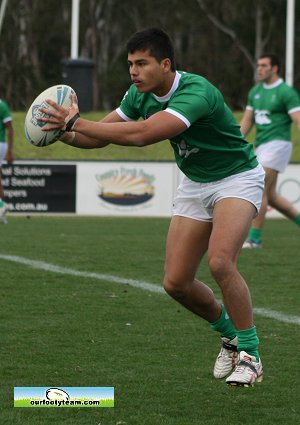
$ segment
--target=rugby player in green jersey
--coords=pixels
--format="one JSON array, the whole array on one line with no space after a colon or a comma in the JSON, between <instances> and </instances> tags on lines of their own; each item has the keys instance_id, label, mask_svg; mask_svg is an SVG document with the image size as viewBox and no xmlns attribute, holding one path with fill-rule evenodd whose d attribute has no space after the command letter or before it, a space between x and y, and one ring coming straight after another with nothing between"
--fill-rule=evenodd
<instances>
[{"instance_id":1,"label":"rugby player in green jersey","mask_svg":"<svg viewBox=\"0 0 300 425\"><path fill-rule=\"evenodd\" d=\"M266 174L264 195L260 211L253 221L247 239L242 248L262 248L262 231L268 204L300 226L300 215L298 210L285 198L276 191L278 173L284 172L292 154L291 129L291 123L294 122L300 131L300 97L296 90L285 83L279 76L279 60L275 54L264 54L259 57L257 64L257 73L258 83L249 92L247 105L241 123L241 131L244 135L248 134L254 123L256 128L256 136L255 145L257 158L264 168Z\"/></svg>"},{"instance_id":2,"label":"rugby player in green jersey","mask_svg":"<svg viewBox=\"0 0 300 425\"><path fill-rule=\"evenodd\" d=\"M7 224L6 215L8 211L8 207L4 200L4 190L2 182L2 178L1 167L3 161L6 157L8 163L13 163L13 131L12 118L10 110L7 104L4 100L0 99L0 222ZM7 133L7 139L6 136L6 131Z\"/></svg>"},{"instance_id":3,"label":"rugby player in green jersey","mask_svg":"<svg viewBox=\"0 0 300 425\"><path fill-rule=\"evenodd\" d=\"M178 189L174 204L174 210L167 238L164 287L168 294L192 312L204 319L220 334L222 346L214 366L214 377L225 378L229 385L249 386L262 380L263 372L258 349L259 341L253 319L251 299L247 284L237 269L238 257L252 220L260 208L264 184L264 170L257 162L252 146L243 138L238 125L219 91L203 77L176 70L173 47L168 35L160 29L150 28L134 34L127 43L129 72L132 82L119 107L97 123L80 118L75 96L72 108L67 110L50 101L55 110L49 118L40 118L50 124L45 129L63 128L67 131L63 137L64 143L81 148L102 148L110 143L123 146L145 146L169 139L174 152L176 161L185 176ZM223 304L219 303L209 287L195 277L199 266L207 251L210 272L222 290Z\"/></svg>"}]
</instances>

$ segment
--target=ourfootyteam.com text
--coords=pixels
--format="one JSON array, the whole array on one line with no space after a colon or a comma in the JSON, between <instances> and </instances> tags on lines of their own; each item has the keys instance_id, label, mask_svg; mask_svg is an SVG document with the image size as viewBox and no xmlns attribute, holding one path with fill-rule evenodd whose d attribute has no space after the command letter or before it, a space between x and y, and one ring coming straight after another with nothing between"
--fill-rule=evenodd
<instances>
[{"instance_id":1,"label":"ourfootyteam.com text","mask_svg":"<svg viewBox=\"0 0 300 425\"><path fill-rule=\"evenodd\" d=\"M83 400L85 401L77 400L48 400L42 399L44 400L31 400L30 403L32 405L41 405L39 406L48 405L54 405L59 407L62 406L83 406L92 405L96 406L100 405L100 401L98 400Z\"/></svg>"}]
</instances>

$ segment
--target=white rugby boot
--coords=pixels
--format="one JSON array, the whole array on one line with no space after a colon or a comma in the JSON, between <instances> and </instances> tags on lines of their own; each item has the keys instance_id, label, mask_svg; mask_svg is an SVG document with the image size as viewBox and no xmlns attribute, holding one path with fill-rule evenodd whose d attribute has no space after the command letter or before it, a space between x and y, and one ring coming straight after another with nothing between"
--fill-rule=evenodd
<instances>
[{"instance_id":1,"label":"white rugby boot","mask_svg":"<svg viewBox=\"0 0 300 425\"><path fill-rule=\"evenodd\" d=\"M263 369L262 365L261 360L257 361L255 357L248 354L244 351L240 351L237 364L233 372L227 377L226 382L228 385L235 386L241 386L246 387L253 386L255 382L261 382L263 379Z\"/></svg>"},{"instance_id":2,"label":"white rugby boot","mask_svg":"<svg viewBox=\"0 0 300 425\"><path fill-rule=\"evenodd\" d=\"M220 351L218 355L214 367L213 372L214 378L221 379L227 376L235 367L237 362L238 352L237 347L238 341L236 337L231 340L225 337L222 337L222 346Z\"/></svg>"},{"instance_id":3,"label":"white rugby boot","mask_svg":"<svg viewBox=\"0 0 300 425\"><path fill-rule=\"evenodd\" d=\"M260 249L262 248L262 244L260 241L259 243L252 241L254 240L248 239L243 243L243 244L242 248L245 249Z\"/></svg>"}]
</instances>

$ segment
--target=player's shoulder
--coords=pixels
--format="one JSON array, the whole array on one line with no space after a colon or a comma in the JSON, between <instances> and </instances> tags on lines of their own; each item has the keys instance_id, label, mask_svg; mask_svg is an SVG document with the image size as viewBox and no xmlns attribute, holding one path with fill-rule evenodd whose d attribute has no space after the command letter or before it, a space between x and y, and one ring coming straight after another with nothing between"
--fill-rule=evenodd
<instances>
[{"instance_id":1,"label":"player's shoulder","mask_svg":"<svg viewBox=\"0 0 300 425\"><path fill-rule=\"evenodd\" d=\"M293 87L288 84L284 81L282 80L281 84L278 87L280 90L288 93L294 93L298 95L299 95L299 93L296 88Z\"/></svg>"},{"instance_id":2,"label":"player's shoulder","mask_svg":"<svg viewBox=\"0 0 300 425\"><path fill-rule=\"evenodd\" d=\"M180 92L186 92L197 93L205 97L210 96L208 97L215 96L219 92L217 88L208 80L204 77L198 74L195 74L182 71L178 71L180 75L180 79L178 88Z\"/></svg>"},{"instance_id":3,"label":"player's shoulder","mask_svg":"<svg viewBox=\"0 0 300 425\"><path fill-rule=\"evenodd\" d=\"M279 98L282 102L292 102L295 104L300 104L300 95L298 91L293 87L288 84L283 80L282 79L280 83L277 88L277 91Z\"/></svg>"},{"instance_id":4,"label":"player's shoulder","mask_svg":"<svg viewBox=\"0 0 300 425\"><path fill-rule=\"evenodd\" d=\"M255 94L263 90L264 88L263 83L258 83L256 84L250 89L249 94Z\"/></svg>"},{"instance_id":5,"label":"player's shoulder","mask_svg":"<svg viewBox=\"0 0 300 425\"><path fill-rule=\"evenodd\" d=\"M131 84L127 90L124 96L125 97L129 95L131 95L137 93L138 93L138 91L134 84Z\"/></svg>"},{"instance_id":6,"label":"player's shoulder","mask_svg":"<svg viewBox=\"0 0 300 425\"><path fill-rule=\"evenodd\" d=\"M4 113L8 113L6 112L9 111L8 105L4 100L0 98L0 110L2 114Z\"/></svg>"},{"instance_id":7,"label":"player's shoulder","mask_svg":"<svg viewBox=\"0 0 300 425\"><path fill-rule=\"evenodd\" d=\"M127 90L123 98L124 100L127 96L127 98L134 101L140 98L143 98L145 94L146 93L141 93L134 84L131 84Z\"/></svg>"},{"instance_id":8,"label":"player's shoulder","mask_svg":"<svg viewBox=\"0 0 300 425\"><path fill-rule=\"evenodd\" d=\"M183 86L183 84L187 85L191 84L204 85L211 85L211 83L204 77L198 74L191 73L183 71L177 71L180 76L180 82Z\"/></svg>"}]
</instances>

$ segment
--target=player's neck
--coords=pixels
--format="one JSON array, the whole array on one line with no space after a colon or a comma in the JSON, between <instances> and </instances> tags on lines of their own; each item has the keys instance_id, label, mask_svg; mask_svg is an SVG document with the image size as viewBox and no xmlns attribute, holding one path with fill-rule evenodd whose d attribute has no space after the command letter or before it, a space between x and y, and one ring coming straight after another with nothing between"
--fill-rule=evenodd
<instances>
[{"instance_id":1,"label":"player's neck","mask_svg":"<svg viewBox=\"0 0 300 425\"><path fill-rule=\"evenodd\" d=\"M158 87L157 88L154 93L157 97L163 97L167 95L170 91L171 90L176 76L176 72L169 72L164 82Z\"/></svg>"},{"instance_id":2,"label":"player's neck","mask_svg":"<svg viewBox=\"0 0 300 425\"><path fill-rule=\"evenodd\" d=\"M264 84L268 85L272 85L277 82L280 78L278 75L279 74L276 74L269 77L269 78L264 81Z\"/></svg>"}]
</instances>

